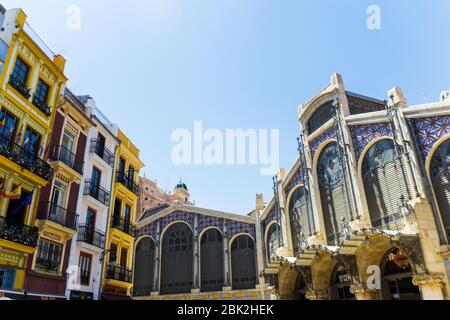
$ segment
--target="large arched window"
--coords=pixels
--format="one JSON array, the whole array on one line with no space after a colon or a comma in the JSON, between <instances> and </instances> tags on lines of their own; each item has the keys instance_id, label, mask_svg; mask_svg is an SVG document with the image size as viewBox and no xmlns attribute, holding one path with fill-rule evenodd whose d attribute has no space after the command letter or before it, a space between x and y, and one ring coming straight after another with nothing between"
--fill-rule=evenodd
<instances>
[{"instance_id":1,"label":"large arched window","mask_svg":"<svg viewBox=\"0 0 450 320\"><path fill-rule=\"evenodd\" d=\"M444 225L448 237L450 237L450 139L442 144L435 153L432 158L430 171L432 183Z\"/></svg>"},{"instance_id":2,"label":"large arched window","mask_svg":"<svg viewBox=\"0 0 450 320\"><path fill-rule=\"evenodd\" d=\"M255 245L253 240L250 236L244 235L240 235L232 242L231 249L232 279L232 289L235 290L256 288L256 266Z\"/></svg>"},{"instance_id":3,"label":"large arched window","mask_svg":"<svg viewBox=\"0 0 450 320\"><path fill-rule=\"evenodd\" d=\"M202 235L201 242L201 291L205 292L212 291L221 291L224 285L223 252L223 243L222 236L219 230L215 229L209 229Z\"/></svg>"},{"instance_id":4,"label":"large arched window","mask_svg":"<svg viewBox=\"0 0 450 320\"><path fill-rule=\"evenodd\" d=\"M346 183L345 173L342 160L338 149L339 148L336 142L331 142L323 149L318 161L317 172L323 215L328 243L331 245L337 245L344 229L344 222L350 222L352 214L354 209L352 205L351 196Z\"/></svg>"},{"instance_id":5,"label":"large arched window","mask_svg":"<svg viewBox=\"0 0 450 320\"><path fill-rule=\"evenodd\" d=\"M266 247L267 249L267 258L269 262L276 260L277 256L277 252L276 254L277 249L281 247L281 232L280 227L277 223L273 223L269 228L267 235Z\"/></svg>"},{"instance_id":6,"label":"large arched window","mask_svg":"<svg viewBox=\"0 0 450 320\"><path fill-rule=\"evenodd\" d=\"M167 230L163 237L161 259L161 294L166 294L189 293L193 286L193 235L189 226L184 223L176 223Z\"/></svg>"},{"instance_id":7,"label":"large arched window","mask_svg":"<svg viewBox=\"0 0 450 320\"><path fill-rule=\"evenodd\" d=\"M312 220L312 213L310 212L309 197L307 189L302 187L296 189L293 193L289 202L289 216L291 229L292 241L295 254L298 254L305 240L314 233L314 228Z\"/></svg>"},{"instance_id":8,"label":"large arched window","mask_svg":"<svg viewBox=\"0 0 450 320\"><path fill-rule=\"evenodd\" d=\"M408 200L410 196L407 179L404 168L400 159L397 159L394 143L391 139L386 139L378 142L371 147L366 154L363 160L362 167L362 176L372 224L372 226L377 228L382 227L390 229L395 229L400 227L401 219L401 199Z\"/></svg>"},{"instance_id":9,"label":"large arched window","mask_svg":"<svg viewBox=\"0 0 450 320\"><path fill-rule=\"evenodd\" d=\"M155 251L155 246L154 241L150 238L144 238L137 244L135 254L134 284L134 289L135 295L140 296L145 296L150 295L153 290L154 267Z\"/></svg>"}]
</instances>

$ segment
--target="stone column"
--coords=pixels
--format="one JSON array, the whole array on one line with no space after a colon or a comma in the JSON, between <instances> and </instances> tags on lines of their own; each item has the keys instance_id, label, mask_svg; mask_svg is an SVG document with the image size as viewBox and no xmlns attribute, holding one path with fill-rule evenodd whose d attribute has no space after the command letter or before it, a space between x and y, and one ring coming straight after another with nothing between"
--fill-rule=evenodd
<instances>
[{"instance_id":1,"label":"stone column","mask_svg":"<svg viewBox=\"0 0 450 320\"><path fill-rule=\"evenodd\" d=\"M160 220L158 220L156 228L156 240L155 238L156 244L155 251L154 272L154 277L153 290L152 295L159 295L160 287L160 269L159 267L161 247L160 230Z\"/></svg>"},{"instance_id":2,"label":"stone column","mask_svg":"<svg viewBox=\"0 0 450 320\"><path fill-rule=\"evenodd\" d=\"M443 290L445 278L446 276L442 274L423 274L421 275L417 275L413 276L413 284L419 287L423 300L445 300Z\"/></svg>"},{"instance_id":3,"label":"stone column","mask_svg":"<svg viewBox=\"0 0 450 320\"><path fill-rule=\"evenodd\" d=\"M359 284L355 284L357 285L352 285L350 288L350 292L355 295L356 300L379 300L379 293L377 289L370 289L365 285Z\"/></svg>"},{"instance_id":4,"label":"stone column","mask_svg":"<svg viewBox=\"0 0 450 320\"><path fill-rule=\"evenodd\" d=\"M198 216L196 213L194 216L194 234L193 253L194 257L193 276L193 286L192 293L195 293L200 292L200 286L199 281L200 277L199 256L199 243L198 222Z\"/></svg>"},{"instance_id":5,"label":"stone column","mask_svg":"<svg viewBox=\"0 0 450 320\"><path fill-rule=\"evenodd\" d=\"M264 270L264 264L263 241L263 237L262 233L260 216L262 211L264 208L263 194L257 194L256 197L256 223L255 227L256 233L256 238L257 260L258 268L257 272L257 276L259 280L258 282L261 287L266 283L264 277L260 276Z\"/></svg>"},{"instance_id":6,"label":"stone column","mask_svg":"<svg viewBox=\"0 0 450 320\"><path fill-rule=\"evenodd\" d=\"M306 292L306 298L309 300L328 300L329 298L328 290L311 290Z\"/></svg>"},{"instance_id":7,"label":"stone column","mask_svg":"<svg viewBox=\"0 0 450 320\"><path fill-rule=\"evenodd\" d=\"M229 243L227 233L227 228L226 219L224 219L224 222L222 227L223 237L223 242L224 258L223 262L224 266L224 284L223 291L230 291L232 288L231 280L230 275L231 274L230 269L230 260Z\"/></svg>"}]
</instances>

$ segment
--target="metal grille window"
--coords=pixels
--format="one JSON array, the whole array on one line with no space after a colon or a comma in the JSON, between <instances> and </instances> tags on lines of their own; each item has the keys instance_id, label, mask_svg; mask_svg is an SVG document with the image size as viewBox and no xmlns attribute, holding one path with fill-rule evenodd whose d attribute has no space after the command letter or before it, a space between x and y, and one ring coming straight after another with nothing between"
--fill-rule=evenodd
<instances>
[{"instance_id":1,"label":"metal grille window","mask_svg":"<svg viewBox=\"0 0 450 320\"><path fill-rule=\"evenodd\" d=\"M35 266L39 269L46 271L53 272L58 272L61 261L62 254L62 250L63 246L60 244L52 242L47 240L41 239L39 241L37 253Z\"/></svg>"},{"instance_id":2,"label":"metal grille window","mask_svg":"<svg viewBox=\"0 0 450 320\"><path fill-rule=\"evenodd\" d=\"M434 154L431 162L430 173L434 191L436 196L442 219L448 237L450 237L450 139L442 144Z\"/></svg>"},{"instance_id":3,"label":"metal grille window","mask_svg":"<svg viewBox=\"0 0 450 320\"><path fill-rule=\"evenodd\" d=\"M146 296L150 295L153 290L154 267L155 253L155 246L154 241L150 238L143 238L138 244L136 248L135 262L134 279L134 289L135 295L140 296Z\"/></svg>"},{"instance_id":4,"label":"metal grille window","mask_svg":"<svg viewBox=\"0 0 450 320\"><path fill-rule=\"evenodd\" d=\"M92 259L92 255L82 252L80 252L79 265L79 270L80 284L85 286L89 286L90 285L91 271Z\"/></svg>"},{"instance_id":5,"label":"metal grille window","mask_svg":"<svg viewBox=\"0 0 450 320\"><path fill-rule=\"evenodd\" d=\"M296 189L292 195L289 204L289 214L291 230L292 240L294 249L294 253L298 253L300 249L305 241L307 237L312 236L314 228L311 217L312 213L310 213L310 207L308 204L308 197L309 197L307 189L303 187L299 187L301 188Z\"/></svg>"},{"instance_id":6,"label":"metal grille window","mask_svg":"<svg viewBox=\"0 0 450 320\"><path fill-rule=\"evenodd\" d=\"M386 139L380 141L371 147L364 158L362 166L362 174L369 211L373 227L379 228L381 227L395 230L402 227L401 211L402 199L409 199L410 195L408 183L408 179L402 164L401 159L397 158L394 143L391 139Z\"/></svg>"},{"instance_id":7,"label":"metal grille window","mask_svg":"<svg viewBox=\"0 0 450 320\"><path fill-rule=\"evenodd\" d=\"M161 273L161 294L167 294L188 293L191 291L193 284L193 235L191 229L185 223L176 223L169 228L164 236L162 246Z\"/></svg>"},{"instance_id":8,"label":"metal grille window","mask_svg":"<svg viewBox=\"0 0 450 320\"><path fill-rule=\"evenodd\" d=\"M233 242L231 247L232 281L232 290L250 289L255 288L256 284L256 266L255 245L253 239L246 235L241 235L236 238Z\"/></svg>"},{"instance_id":9,"label":"metal grille window","mask_svg":"<svg viewBox=\"0 0 450 320\"><path fill-rule=\"evenodd\" d=\"M318 163L317 173L319 184L323 214L328 244L333 245L338 244L345 227L344 222L350 220L349 218L354 209L352 203L350 195L345 184L343 163L338 148L337 142L331 142L323 150L320 156Z\"/></svg>"},{"instance_id":10,"label":"metal grille window","mask_svg":"<svg viewBox=\"0 0 450 320\"><path fill-rule=\"evenodd\" d=\"M223 246L223 242L222 235L218 229L209 229L202 235L201 242L201 291L205 292L214 291L221 291L224 285L223 253L224 255Z\"/></svg>"},{"instance_id":11,"label":"metal grille window","mask_svg":"<svg viewBox=\"0 0 450 320\"><path fill-rule=\"evenodd\" d=\"M274 261L276 260L278 256L276 252L278 248L279 248L283 245L280 242L279 232L280 233L281 232L280 227L277 223L275 223L271 225L267 234L267 258L269 262Z\"/></svg>"}]
</instances>

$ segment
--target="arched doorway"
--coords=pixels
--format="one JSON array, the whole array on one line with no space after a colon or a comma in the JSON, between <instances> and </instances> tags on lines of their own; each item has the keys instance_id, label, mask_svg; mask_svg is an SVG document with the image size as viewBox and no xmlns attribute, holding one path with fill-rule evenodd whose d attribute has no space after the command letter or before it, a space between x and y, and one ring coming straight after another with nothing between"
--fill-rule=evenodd
<instances>
[{"instance_id":1,"label":"arched doorway","mask_svg":"<svg viewBox=\"0 0 450 320\"><path fill-rule=\"evenodd\" d=\"M219 230L213 228L205 231L201 238L201 291L205 292L216 291L221 291L224 285L223 250L223 242L222 235Z\"/></svg>"},{"instance_id":2,"label":"arched doorway","mask_svg":"<svg viewBox=\"0 0 450 320\"><path fill-rule=\"evenodd\" d=\"M355 295L349 291L352 284L352 279L351 272L348 267L347 267L342 263L337 263L333 271L332 276L331 289L330 296L332 300L355 300Z\"/></svg>"},{"instance_id":3,"label":"arched doorway","mask_svg":"<svg viewBox=\"0 0 450 320\"><path fill-rule=\"evenodd\" d=\"M339 147L336 142L331 142L323 148L318 160L317 169L317 174L320 194L327 241L329 245L338 245L345 227L344 223L351 221L354 210L351 199L350 191L348 189L348 185L345 180L345 171L342 158L340 154Z\"/></svg>"},{"instance_id":4,"label":"arched doorway","mask_svg":"<svg viewBox=\"0 0 450 320\"><path fill-rule=\"evenodd\" d=\"M402 227L401 210L401 199L408 200L411 196L408 185L408 180L403 165L402 160L397 157L394 142L390 139L383 139L373 145L367 152L363 160L362 167L362 177L368 206L373 227L391 229L395 230Z\"/></svg>"},{"instance_id":5,"label":"arched doorway","mask_svg":"<svg viewBox=\"0 0 450 320\"><path fill-rule=\"evenodd\" d=\"M281 232L280 227L277 223L273 223L269 228L267 235L266 248L267 246L267 258L269 262L275 261L277 258L277 252L276 254L277 249L281 247Z\"/></svg>"},{"instance_id":6,"label":"arched doorway","mask_svg":"<svg viewBox=\"0 0 450 320\"><path fill-rule=\"evenodd\" d=\"M138 242L135 253L134 285L134 294L137 296L145 296L150 295L153 290L154 269L155 249L155 245L153 239L146 237Z\"/></svg>"},{"instance_id":7,"label":"arched doorway","mask_svg":"<svg viewBox=\"0 0 450 320\"><path fill-rule=\"evenodd\" d=\"M430 169L430 174L434 191L440 211L442 220L448 237L450 237L450 139L448 139L437 149L432 158Z\"/></svg>"},{"instance_id":8,"label":"arched doorway","mask_svg":"<svg viewBox=\"0 0 450 320\"><path fill-rule=\"evenodd\" d=\"M295 284L295 287L293 295L293 300L307 300L306 297L307 288L306 283L304 280L303 276L299 273L297 276Z\"/></svg>"},{"instance_id":9,"label":"arched doorway","mask_svg":"<svg viewBox=\"0 0 450 320\"><path fill-rule=\"evenodd\" d=\"M235 290L256 288L256 264L255 245L253 239L247 235L240 235L233 240L231 247L232 280L232 289Z\"/></svg>"},{"instance_id":10,"label":"arched doorway","mask_svg":"<svg viewBox=\"0 0 450 320\"><path fill-rule=\"evenodd\" d=\"M419 288L413 284L412 279L413 273L410 260L407 257L399 248L393 248L388 252L384 258L381 266L382 272L382 298L385 300L421 300L421 297Z\"/></svg>"},{"instance_id":11,"label":"arched doorway","mask_svg":"<svg viewBox=\"0 0 450 320\"><path fill-rule=\"evenodd\" d=\"M161 262L161 286L160 290L161 294L166 294L189 293L193 286L193 236L192 231L189 226L184 223L175 223L165 232L162 243Z\"/></svg>"},{"instance_id":12,"label":"arched doorway","mask_svg":"<svg viewBox=\"0 0 450 320\"><path fill-rule=\"evenodd\" d=\"M307 189L303 187L298 187L293 193L289 201L289 216L290 222L291 232L294 254L298 254L306 239L314 234L314 227L311 219L312 213L310 212L309 197Z\"/></svg>"}]
</instances>

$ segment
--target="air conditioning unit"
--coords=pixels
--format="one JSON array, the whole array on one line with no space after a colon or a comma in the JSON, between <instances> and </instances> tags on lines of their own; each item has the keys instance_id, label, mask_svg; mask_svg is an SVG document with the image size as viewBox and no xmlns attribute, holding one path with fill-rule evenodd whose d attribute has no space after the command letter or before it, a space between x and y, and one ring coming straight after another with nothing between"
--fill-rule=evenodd
<instances>
[{"instance_id":1,"label":"air conditioning unit","mask_svg":"<svg viewBox=\"0 0 450 320\"><path fill-rule=\"evenodd\" d=\"M446 101L450 101L450 90L448 91L443 91L440 96L441 97L441 101L443 102Z\"/></svg>"}]
</instances>

